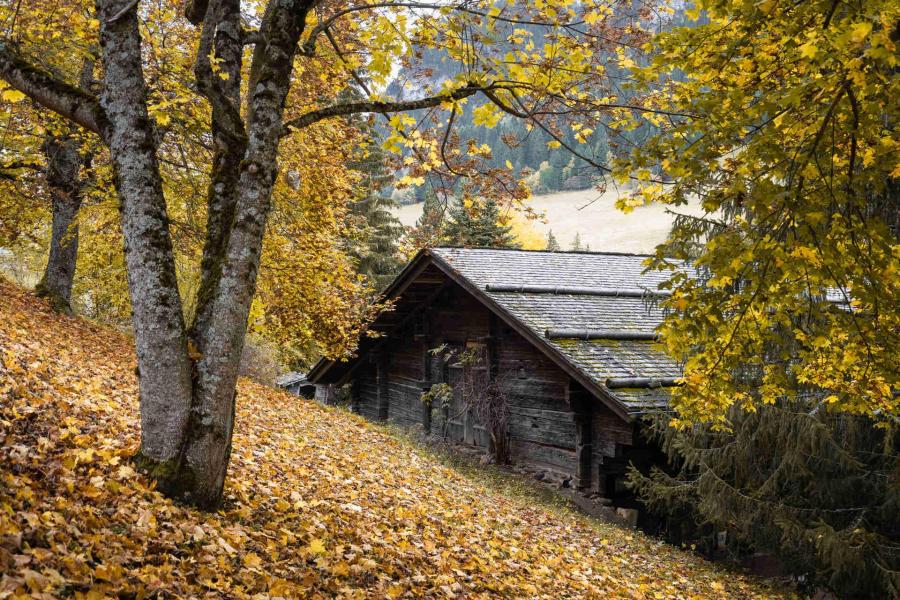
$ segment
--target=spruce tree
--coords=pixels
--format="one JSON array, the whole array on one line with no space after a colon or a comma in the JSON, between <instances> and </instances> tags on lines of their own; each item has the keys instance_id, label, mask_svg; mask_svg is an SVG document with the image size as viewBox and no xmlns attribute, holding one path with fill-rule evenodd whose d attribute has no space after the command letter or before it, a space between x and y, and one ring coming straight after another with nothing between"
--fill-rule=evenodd
<instances>
[{"instance_id":1,"label":"spruce tree","mask_svg":"<svg viewBox=\"0 0 900 600\"><path fill-rule=\"evenodd\" d=\"M580 232L576 232L576 235L572 243L571 248L572 251L582 251L587 250L583 244L580 236Z\"/></svg>"},{"instance_id":2,"label":"spruce tree","mask_svg":"<svg viewBox=\"0 0 900 600\"><path fill-rule=\"evenodd\" d=\"M424 201L422 207L422 213L415 225L408 233L407 242L412 248L419 249L438 245L442 242L445 225L444 206L433 189L429 187L424 191Z\"/></svg>"},{"instance_id":3,"label":"spruce tree","mask_svg":"<svg viewBox=\"0 0 900 600\"><path fill-rule=\"evenodd\" d=\"M549 230L547 237L546 246L546 250L551 251L560 251L560 246L557 240L552 231L553 230Z\"/></svg>"},{"instance_id":4,"label":"spruce tree","mask_svg":"<svg viewBox=\"0 0 900 600\"><path fill-rule=\"evenodd\" d=\"M444 233L445 243L458 246L478 247L513 248L519 247L512 233L512 227L506 223L495 200L491 199L473 202L469 206L460 198L450 212L449 222Z\"/></svg>"},{"instance_id":5,"label":"spruce tree","mask_svg":"<svg viewBox=\"0 0 900 600\"><path fill-rule=\"evenodd\" d=\"M896 428L879 428L868 418L829 410L823 394L812 394L802 398L786 399L748 411L736 405L729 414L732 431L716 431L706 424L679 431L669 426L670 413L653 419L647 431L668 453L671 467L644 474L631 470L630 482L650 509L668 517L669 540L681 543L701 543L718 531L726 531L726 547L737 557L756 551L776 556L790 572L803 576L811 589L825 585L842 598L897 598L900 592L900 433Z\"/></svg>"},{"instance_id":6,"label":"spruce tree","mask_svg":"<svg viewBox=\"0 0 900 600\"><path fill-rule=\"evenodd\" d=\"M386 158L379 142L377 133L369 121L357 118L355 124L369 140L365 147L358 150L348 166L362 175L362 179L355 187L356 199L351 205L348 219L352 220L359 235L348 251L357 261L357 271L368 278L377 289L383 289L391 281L402 266L399 256L398 242L403 234L403 227L392 211L397 203L385 193L392 179L385 166Z\"/></svg>"}]
</instances>

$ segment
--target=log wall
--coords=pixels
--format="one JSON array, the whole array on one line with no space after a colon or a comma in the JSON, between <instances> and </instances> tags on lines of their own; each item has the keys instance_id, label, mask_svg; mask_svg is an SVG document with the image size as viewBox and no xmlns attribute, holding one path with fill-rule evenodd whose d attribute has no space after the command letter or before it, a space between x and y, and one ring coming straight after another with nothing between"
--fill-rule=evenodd
<instances>
[{"instance_id":1,"label":"log wall","mask_svg":"<svg viewBox=\"0 0 900 600\"><path fill-rule=\"evenodd\" d=\"M454 286L447 288L426 310L380 343L369 356L363 356L352 377L353 409L371 420L387 419L403 426L420 428L453 442L487 446L489 436L472 415L466 412L461 397L462 368L449 362L444 364L428 350L444 345L461 352L469 344L484 344L492 376L497 378L508 401L510 448L514 462L570 476L585 487L598 487L604 456L615 456L619 445L632 443L632 426L624 422L572 381L568 374L461 288ZM449 407L432 406L430 410L421 403L421 393L440 381L455 387L455 396Z\"/></svg>"}]
</instances>

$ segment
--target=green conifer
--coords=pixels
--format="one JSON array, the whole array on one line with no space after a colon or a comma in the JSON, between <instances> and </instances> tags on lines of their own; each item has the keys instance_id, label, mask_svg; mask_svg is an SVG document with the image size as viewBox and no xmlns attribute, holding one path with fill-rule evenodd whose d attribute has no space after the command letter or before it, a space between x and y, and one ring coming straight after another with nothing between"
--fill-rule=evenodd
<instances>
[{"instance_id":1,"label":"green conifer","mask_svg":"<svg viewBox=\"0 0 900 600\"><path fill-rule=\"evenodd\" d=\"M473 201L468 205L460 198L450 211L448 224L444 233L445 243L458 246L478 247L513 248L519 247L512 233L512 227L505 223L495 200L491 199L480 201Z\"/></svg>"},{"instance_id":2,"label":"green conifer","mask_svg":"<svg viewBox=\"0 0 900 600\"><path fill-rule=\"evenodd\" d=\"M362 174L362 180L354 187L355 199L350 208L348 219L358 233L349 244L348 252L357 259L357 271L369 278L375 288L382 289L391 281L402 266L399 254L398 242L403 234L403 227L393 213L396 203L385 193L392 179L385 166L386 158L377 137L377 133L371 123L360 118L353 123L361 129L369 141L363 148L358 149L348 166Z\"/></svg>"},{"instance_id":3,"label":"green conifer","mask_svg":"<svg viewBox=\"0 0 900 600\"><path fill-rule=\"evenodd\" d=\"M547 237L546 246L546 250L551 251L560 251L560 246L557 240L552 231L553 230L549 230Z\"/></svg>"},{"instance_id":4,"label":"green conifer","mask_svg":"<svg viewBox=\"0 0 900 600\"><path fill-rule=\"evenodd\" d=\"M571 251L583 251L587 249L582 242L580 232L576 232L576 234L571 246Z\"/></svg>"}]
</instances>

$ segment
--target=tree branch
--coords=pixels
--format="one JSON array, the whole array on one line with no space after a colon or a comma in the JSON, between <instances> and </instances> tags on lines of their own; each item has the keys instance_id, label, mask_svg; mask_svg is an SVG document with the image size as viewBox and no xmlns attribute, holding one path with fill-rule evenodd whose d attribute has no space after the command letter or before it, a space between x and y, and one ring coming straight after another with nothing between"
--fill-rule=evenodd
<instances>
[{"instance_id":1,"label":"tree branch","mask_svg":"<svg viewBox=\"0 0 900 600\"><path fill-rule=\"evenodd\" d=\"M0 76L13 87L44 107L98 135L106 141L109 127L105 114L96 97L80 88L67 83L36 67L24 59L7 42L0 42Z\"/></svg>"},{"instance_id":2,"label":"tree branch","mask_svg":"<svg viewBox=\"0 0 900 600\"><path fill-rule=\"evenodd\" d=\"M435 107L445 102L449 102L469 97L479 92L485 92L491 90L492 86L466 86L450 93L433 96L415 100L390 102L382 101L370 101L350 102L333 105L311 111L287 122L281 136L289 135L292 130L301 129L319 121L339 116L345 116L360 113L373 113L386 114Z\"/></svg>"},{"instance_id":3,"label":"tree branch","mask_svg":"<svg viewBox=\"0 0 900 600\"><path fill-rule=\"evenodd\" d=\"M215 53L218 59L222 59L223 46L236 50L237 56L229 56L231 60L225 65L230 87L239 86L241 37L240 24L222 18L227 12L219 0L213 0L211 4L206 0L194 0L187 9L199 10L200 5L206 7L206 12L202 17L201 35L194 68L195 77L199 91L209 102L212 108L214 121L221 132L228 136L234 143L246 145L246 134L244 125L238 106L240 92L239 87L230 95L223 89L222 80L212 71L211 56ZM217 36L229 38L226 43L217 43Z\"/></svg>"},{"instance_id":4,"label":"tree branch","mask_svg":"<svg viewBox=\"0 0 900 600\"><path fill-rule=\"evenodd\" d=\"M302 45L300 53L306 56L313 56L315 52L315 46L317 38L340 18L351 13L382 8L404 8L430 10L448 9L480 17L488 17L494 20L512 24L533 26L569 28L584 23L580 21L569 23L557 23L505 17L501 15L491 16L486 12L481 11L466 7L462 3L455 6L442 5L438 3L391 1L387 2L375 2L371 4L351 6L336 12L312 29L309 36Z\"/></svg>"}]
</instances>

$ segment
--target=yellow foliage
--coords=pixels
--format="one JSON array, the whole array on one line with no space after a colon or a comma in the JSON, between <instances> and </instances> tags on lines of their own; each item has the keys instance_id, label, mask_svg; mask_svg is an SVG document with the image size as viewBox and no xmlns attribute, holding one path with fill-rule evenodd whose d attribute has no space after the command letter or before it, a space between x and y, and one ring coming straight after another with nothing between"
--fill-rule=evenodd
<instances>
[{"instance_id":1,"label":"yellow foliage","mask_svg":"<svg viewBox=\"0 0 900 600\"><path fill-rule=\"evenodd\" d=\"M513 212L508 219L508 224L511 228L511 232L516 242L522 249L529 250L542 250L546 248L547 244L547 237L535 227L533 220L528 218L520 212Z\"/></svg>"}]
</instances>

